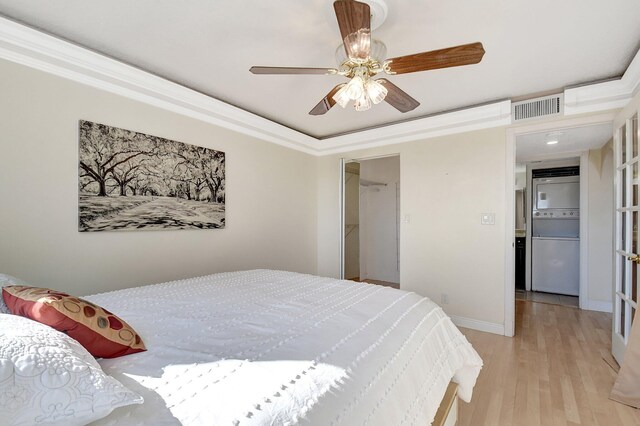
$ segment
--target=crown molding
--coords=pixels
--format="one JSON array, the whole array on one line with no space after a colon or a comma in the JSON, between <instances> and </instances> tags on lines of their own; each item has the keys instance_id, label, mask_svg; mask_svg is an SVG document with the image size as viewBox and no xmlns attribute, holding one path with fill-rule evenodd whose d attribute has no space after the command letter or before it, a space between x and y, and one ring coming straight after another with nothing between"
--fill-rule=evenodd
<instances>
[{"instance_id":1,"label":"crown molding","mask_svg":"<svg viewBox=\"0 0 640 426\"><path fill-rule=\"evenodd\" d=\"M319 155L327 155L400 143L446 135L508 125L511 123L511 101L507 100L498 102L441 114L384 127L376 128L330 138L322 141L324 146Z\"/></svg>"},{"instance_id":2,"label":"crown molding","mask_svg":"<svg viewBox=\"0 0 640 426\"><path fill-rule=\"evenodd\" d=\"M509 100L454 111L386 126L323 139L315 138L173 82L79 46L7 19L0 17L0 58L17 63L67 79L221 127L315 156L326 155L423 139L439 136L507 125L511 124L511 104ZM618 80L565 90L565 115L570 115L623 107L638 90L640 83L640 54L638 54L623 77Z\"/></svg>"},{"instance_id":3,"label":"crown molding","mask_svg":"<svg viewBox=\"0 0 640 426\"><path fill-rule=\"evenodd\" d=\"M597 83L584 86L566 89L564 92L564 115L572 115L602 111L623 108L633 97L637 93L640 86L640 50L635 56L628 68L620 79Z\"/></svg>"},{"instance_id":4,"label":"crown molding","mask_svg":"<svg viewBox=\"0 0 640 426\"><path fill-rule=\"evenodd\" d=\"M321 140L307 135L142 70L0 16L0 58L17 63L67 79L215 125L313 155L321 155L395 143L501 125L507 123L505 103L492 104L415 120L407 122Z\"/></svg>"},{"instance_id":5,"label":"crown molding","mask_svg":"<svg viewBox=\"0 0 640 426\"><path fill-rule=\"evenodd\" d=\"M0 18L0 58L4 59L151 105L290 148L314 154L317 139L286 127L155 75L84 48L4 18Z\"/></svg>"}]
</instances>

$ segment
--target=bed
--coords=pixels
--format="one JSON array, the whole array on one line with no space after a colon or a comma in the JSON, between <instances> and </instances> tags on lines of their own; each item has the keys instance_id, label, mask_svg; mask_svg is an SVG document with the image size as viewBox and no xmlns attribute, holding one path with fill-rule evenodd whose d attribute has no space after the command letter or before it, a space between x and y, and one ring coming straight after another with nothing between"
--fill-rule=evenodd
<instances>
[{"instance_id":1,"label":"bed","mask_svg":"<svg viewBox=\"0 0 640 426\"><path fill-rule=\"evenodd\" d=\"M148 351L99 362L104 371L144 398L143 404L119 408L95 425L164 425L183 424L222 425L337 424L426 425L432 422L450 383L456 384L459 397L468 402L483 361L439 306L428 299L412 293L386 287L280 271L255 270L220 274L93 295L85 298L122 317L143 336Z\"/></svg>"}]
</instances>

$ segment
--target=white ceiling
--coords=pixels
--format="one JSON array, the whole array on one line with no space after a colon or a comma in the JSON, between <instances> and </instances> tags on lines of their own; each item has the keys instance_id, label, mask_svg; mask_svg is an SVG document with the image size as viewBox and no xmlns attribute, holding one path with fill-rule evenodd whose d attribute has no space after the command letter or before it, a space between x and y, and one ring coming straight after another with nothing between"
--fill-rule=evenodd
<instances>
[{"instance_id":1,"label":"white ceiling","mask_svg":"<svg viewBox=\"0 0 640 426\"><path fill-rule=\"evenodd\" d=\"M613 132L612 124L608 123L567 129L549 130L548 131L517 136L516 141L516 158L518 162L530 161L543 159L560 158L565 154L574 154L587 150L600 148L604 145L612 138ZM558 140L558 144L550 145L546 143L552 139ZM559 133L554 135L555 132Z\"/></svg>"},{"instance_id":2,"label":"white ceiling","mask_svg":"<svg viewBox=\"0 0 640 426\"><path fill-rule=\"evenodd\" d=\"M549 0L527 1L488 0L483 2L386 0L390 10L387 20L373 35L386 43L389 56L398 56L477 41L483 42L487 54L479 65L389 77L392 81L420 102L422 106L403 115L384 102L363 113L335 107L324 116L316 117L306 114L332 87L343 80L338 76L263 76L250 74L248 70L251 65L307 66L335 67L334 52L340 41L331 1L323 0L233 1L107 0L0 0L0 14L136 66L315 137L325 137L493 101L560 89L569 86L621 76L637 51L640 43L640 9L636 0L618 0L615 4L598 0Z\"/></svg>"}]
</instances>

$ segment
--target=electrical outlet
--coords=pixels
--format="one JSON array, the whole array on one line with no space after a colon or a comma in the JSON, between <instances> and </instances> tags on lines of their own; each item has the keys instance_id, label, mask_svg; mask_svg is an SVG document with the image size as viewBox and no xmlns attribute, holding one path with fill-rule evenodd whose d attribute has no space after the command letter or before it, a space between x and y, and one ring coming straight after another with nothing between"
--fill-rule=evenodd
<instances>
[{"instance_id":1,"label":"electrical outlet","mask_svg":"<svg viewBox=\"0 0 640 426\"><path fill-rule=\"evenodd\" d=\"M448 294L442 293L441 296L441 302L444 306L445 305L449 303L449 298Z\"/></svg>"}]
</instances>

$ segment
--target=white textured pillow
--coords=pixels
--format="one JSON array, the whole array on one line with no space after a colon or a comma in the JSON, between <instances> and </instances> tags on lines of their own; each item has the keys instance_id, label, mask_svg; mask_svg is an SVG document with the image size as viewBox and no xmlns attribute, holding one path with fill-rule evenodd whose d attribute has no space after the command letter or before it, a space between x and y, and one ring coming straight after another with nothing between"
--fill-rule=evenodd
<instances>
[{"instance_id":1,"label":"white textured pillow","mask_svg":"<svg viewBox=\"0 0 640 426\"><path fill-rule=\"evenodd\" d=\"M10 313L6 305L2 296L2 287L12 285L29 285L29 284L19 279L9 275L4 274L0 274L0 313L6 314Z\"/></svg>"},{"instance_id":2,"label":"white textured pillow","mask_svg":"<svg viewBox=\"0 0 640 426\"><path fill-rule=\"evenodd\" d=\"M5 425L83 425L106 416L115 408L143 402L142 397L129 390L114 378L105 374L92 356L74 339L45 325L17 315L0 314L0 424Z\"/></svg>"}]
</instances>

